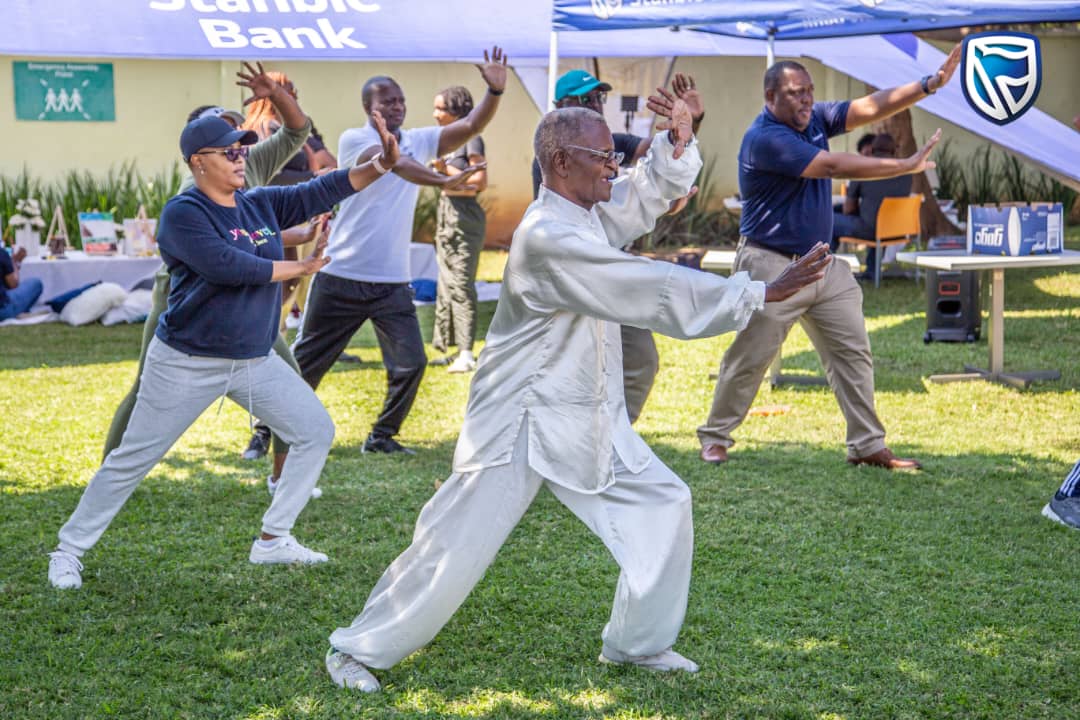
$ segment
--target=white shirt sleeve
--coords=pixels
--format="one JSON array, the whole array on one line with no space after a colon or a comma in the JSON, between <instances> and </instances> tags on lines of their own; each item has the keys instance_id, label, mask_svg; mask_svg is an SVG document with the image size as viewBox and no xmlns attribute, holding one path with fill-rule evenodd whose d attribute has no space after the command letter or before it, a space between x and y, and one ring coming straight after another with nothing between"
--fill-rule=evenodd
<instances>
[{"instance_id":1,"label":"white shirt sleeve","mask_svg":"<svg viewBox=\"0 0 1080 720\"><path fill-rule=\"evenodd\" d=\"M695 142L685 149L683 155L677 160L672 157L674 147L667 137L667 131L662 131L655 136L645 157L613 184L611 201L597 204L596 208L610 244L621 249L654 228L656 219L667 211L671 202L686 195L689 191L703 164Z\"/></svg>"},{"instance_id":2,"label":"white shirt sleeve","mask_svg":"<svg viewBox=\"0 0 1080 720\"><path fill-rule=\"evenodd\" d=\"M729 278L631 255L604 244L582 240L573 226L559 223L549 223L531 230L537 235L528 239L528 256L521 265L528 273L514 279L527 305L539 312L566 311L654 331L677 338L707 337L744 327L751 314L764 306L765 283L750 280L746 272L736 273Z\"/></svg>"}]
</instances>

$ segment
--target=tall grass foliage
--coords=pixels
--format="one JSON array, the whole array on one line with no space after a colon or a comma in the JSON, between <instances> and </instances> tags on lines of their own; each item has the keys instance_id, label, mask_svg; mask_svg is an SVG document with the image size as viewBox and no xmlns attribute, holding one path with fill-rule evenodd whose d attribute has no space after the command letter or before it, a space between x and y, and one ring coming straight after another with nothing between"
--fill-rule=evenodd
<instances>
[{"instance_id":1,"label":"tall grass foliage","mask_svg":"<svg viewBox=\"0 0 1080 720\"><path fill-rule=\"evenodd\" d=\"M966 159L959 157L950 146L950 141L946 140L935 153L939 198L954 200L961 217L965 216L968 205L1002 202L1061 202L1067 215L1076 202L1078 195L1076 191L1053 178L1032 168L1017 157L986 143Z\"/></svg>"},{"instance_id":2,"label":"tall grass foliage","mask_svg":"<svg viewBox=\"0 0 1080 720\"><path fill-rule=\"evenodd\" d=\"M7 229L8 220L15 211L15 203L22 198L35 198L40 201L45 221L51 225L57 208L61 210L70 243L77 248L82 248L77 213L94 211L111 212L118 223L125 219L136 217L140 206L145 206L148 217L158 217L165 203L179 191L183 176L179 163L175 162L168 168L147 177L138 171L133 160L111 168L103 175L84 170L72 170L56 181L47 182L35 177L25 167L15 176L0 175L0 213Z\"/></svg>"},{"instance_id":3,"label":"tall grass foliage","mask_svg":"<svg viewBox=\"0 0 1080 720\"><path fill-rule=\"evenodd\" d=\"M688 246L712 246L733 245L738 238L738 219L722 207L713 207L713 195L715 187L715 171L718 157L714 155L704 165L695 182L698 187L698 192L681 212L659 218L653 231L634 242L634 249L648 251L662 249L671 249Z\"/></svg>"}]
</instances>

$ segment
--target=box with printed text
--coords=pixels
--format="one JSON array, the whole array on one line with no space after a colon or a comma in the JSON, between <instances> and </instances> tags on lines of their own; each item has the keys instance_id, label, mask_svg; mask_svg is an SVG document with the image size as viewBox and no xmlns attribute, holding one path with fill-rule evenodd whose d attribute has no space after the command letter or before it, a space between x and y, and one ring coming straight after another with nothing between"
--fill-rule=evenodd
<instances>
[{"instance_id":1,"label":"box with printed text","mask_svg":"<svg viewBox=\"0 0 1080 720\"><path fill-rule=\"evenodd\" d=\"M1060 253L1063 248L1064 213L1062 203L1033 203L1029 204L1003 204L999 206L968 206L967 249L968 254L985 254L1014 256L1055 253Z\"/></svg>"}]
</instances>

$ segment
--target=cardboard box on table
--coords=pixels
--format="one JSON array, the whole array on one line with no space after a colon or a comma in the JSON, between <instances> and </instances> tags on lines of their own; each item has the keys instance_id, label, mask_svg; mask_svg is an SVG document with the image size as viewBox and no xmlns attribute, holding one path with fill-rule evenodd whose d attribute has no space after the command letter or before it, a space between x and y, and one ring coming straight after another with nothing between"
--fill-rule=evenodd
<instances>
[{"instance_id":1,"label":"cardboard box on table","mask_svg":"<svg viewBox=\"0 0 1080 720\"><path fill-rule=\"evenodd\" d=\"M999 206L989 205L971 205L968 210L967 239L967 253L1015 256L1039 254L1060 253L1063 248L1064 213L1062 203L1006 203Z\"/></svg>"}]
</instances>

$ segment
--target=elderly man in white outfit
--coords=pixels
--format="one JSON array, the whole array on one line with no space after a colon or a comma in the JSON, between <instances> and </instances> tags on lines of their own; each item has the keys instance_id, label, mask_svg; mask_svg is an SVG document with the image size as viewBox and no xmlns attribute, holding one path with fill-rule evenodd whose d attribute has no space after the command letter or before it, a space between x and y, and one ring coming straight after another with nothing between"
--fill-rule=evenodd
<instances>
[{"instance_id":1,"label":"elderly man in white outfit","mask_svg":"<svg viewBox=\"0 0 1080 720\"><path fill-rule=\"evenodd\" d=\"M704 337L742 328L754 311L820 277L829 260L824 244L794 264L769 287L740 272L729 279L627 254L617 249L650 230L671 202L687 194L701 166L685 103L667 95L650 99L650 107L668 118L669 132L658 133L647 156L621 178L610 132L601 116L585 108L559 109L543 117L534 141L545 183L514 235L498 304L473 383L451 475L421 511L411 545L386 570L353 623L332 633L325 665L339 686L370 692L380 687L368 668L387 669L432 640L472 590L543 484L603 540L621 569L610 619L602 633L602 662L631 663L662 671L697 671L698 666L672 649L686 613L693 538L690 489L653 454L631 427L624 404L619 324L628 324L681 338Z\"/></svg>"}]
</instances>

